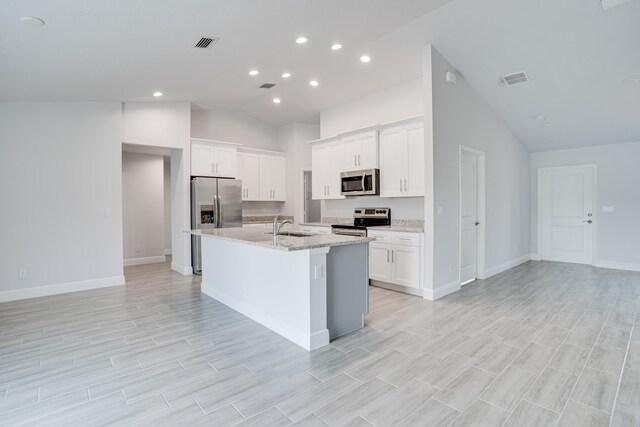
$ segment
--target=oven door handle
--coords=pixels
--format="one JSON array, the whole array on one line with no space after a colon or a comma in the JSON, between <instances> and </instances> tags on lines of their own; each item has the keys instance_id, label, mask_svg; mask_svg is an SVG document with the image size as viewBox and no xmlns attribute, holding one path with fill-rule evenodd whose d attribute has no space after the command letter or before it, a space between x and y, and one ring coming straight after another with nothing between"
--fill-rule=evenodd
<instances>
[{"instance_id":1,"label":"oven door handle","mask_svg":"<svg viewBox=\"0 0 640 427\"><path fill-rule=\"evenodd\" d=\"M365 185L366 175L368 174L364 173L363 172L362 179L362 191L365 192L366 190Z\"/></svg>"}]
</instances>

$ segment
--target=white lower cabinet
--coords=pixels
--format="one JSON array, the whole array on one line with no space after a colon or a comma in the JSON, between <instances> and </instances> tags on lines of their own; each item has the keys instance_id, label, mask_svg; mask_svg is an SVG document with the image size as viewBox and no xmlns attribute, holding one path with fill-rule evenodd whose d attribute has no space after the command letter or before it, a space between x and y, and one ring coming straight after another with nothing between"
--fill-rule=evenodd
<instances>
[{"instance_id":1,"label":"white lower cabinet","mask_svg":"<svg viewBox=\"0 0 640 427\"><path fill-rule=\"evenodd\" d=\"M421 273L422 233L386 232L369 231L368 236L378 239L370 243L369 254L369 275L370 279L416 289L422 288Z\"/></svg>"}]
</instances>

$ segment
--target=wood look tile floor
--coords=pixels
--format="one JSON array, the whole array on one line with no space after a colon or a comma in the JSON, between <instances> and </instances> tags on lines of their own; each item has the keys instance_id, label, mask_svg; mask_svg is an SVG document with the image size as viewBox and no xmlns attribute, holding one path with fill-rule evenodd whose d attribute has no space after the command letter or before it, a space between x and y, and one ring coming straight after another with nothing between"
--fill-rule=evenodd
<instances>
[{"instance_id":1,"label":"wood look tile floor","mask_svg":"<svg viewBox=\"0 0 640 427\"><path fill-rule=\"evenodd\" d=\"M467 285L463 290L436 302L376 288L370 289L370 311L365 329L333 341L331 345L310 353L199 292L199 277L186 277L170 271L168 263L126 268L127 286L109 288L0 304L0 425L114 425L373 426L640 426L640 274L568 264L529 262L492 278Z\"/></svg>"}]
</instances>

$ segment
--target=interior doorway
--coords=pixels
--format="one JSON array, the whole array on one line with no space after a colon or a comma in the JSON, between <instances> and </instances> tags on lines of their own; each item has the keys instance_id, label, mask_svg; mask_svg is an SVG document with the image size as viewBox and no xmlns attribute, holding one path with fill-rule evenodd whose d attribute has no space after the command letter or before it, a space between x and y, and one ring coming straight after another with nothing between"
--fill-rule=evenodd
<instances>
[{"instance_id":1,"label":"interior doorway","mask_svg":"<svg viewBox=\"0 0 640 427\"><path fill-rule=\"evenodd\" d=\"M460 146L459 167L460 221L459 263L460 267L459 279L462 286L484 276L485 229L484 225L485 207L485 153L465 146Z\"/></svg>"},{"instance_id":2,"label":"interior doorway","mask_svg":"<svg viewBox=\"0 0 640 427\"><path fill-rule=\"evenodd\" d=\"M595 165L583 165L564 167L542 168L538 170L538 251L542 260L587 264L592 265L595 259L596 193L596 175L597 171Z\"/></svg>"},{"instance_id":3,"label":"interior doorway","mask_svg":"<svg viewBox=\"0 0 640 427\"><path fill-rule=\"evenodd\" d=\"M313 200L312 195L312 172L308 170L303 171L303 179L304 217L303 222L308 223L321 221L321 204L320 200Z\"/></svg>"}]
</instances>

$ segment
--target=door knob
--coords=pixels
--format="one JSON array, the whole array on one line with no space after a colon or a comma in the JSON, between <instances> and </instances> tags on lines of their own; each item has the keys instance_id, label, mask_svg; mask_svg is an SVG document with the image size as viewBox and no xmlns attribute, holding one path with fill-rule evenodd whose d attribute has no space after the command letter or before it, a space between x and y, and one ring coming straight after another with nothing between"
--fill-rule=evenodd
<instances>
[{"instance_id":1,"label":"door knob","mask_svg":"<svg viewBox=\"0 0 640 427\"><path fill-rule=\"evenodd\" d=\"M474 226L478 226L480 223L476 221L474 224L476 225Z\"/></svg>"},{"instance_id":2,"label":"door knob","mask_svg":"<svg viewBox=\"0 0 640 427\"><path fill-rule=\"evenodd\" d=\"M592 220L588 219L590 220L582 221L583 222L590 224L592 223Z\"/></svg>"}]
</instances>

